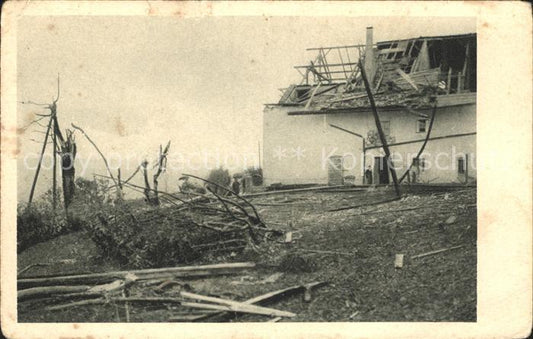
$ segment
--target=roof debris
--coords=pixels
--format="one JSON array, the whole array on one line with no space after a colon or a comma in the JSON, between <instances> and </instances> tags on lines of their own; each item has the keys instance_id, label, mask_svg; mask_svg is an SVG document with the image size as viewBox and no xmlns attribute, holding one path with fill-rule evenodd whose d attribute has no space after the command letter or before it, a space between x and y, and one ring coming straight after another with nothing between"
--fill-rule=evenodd
<instances>
[{"instance_id":1,"label":"roof debris","mask_svg":"<svg viewBox=\"0 0 533 339\"><path fill-rule=\"evenodd\" d=\"M360 59L363 64L373 90L377 108L396 108L427 109L432 107L437 96L470 92L476 92L476 33L459 35L427 37L381 42L364 45L329 47L307 49L313 51L318 51L318 56L306 66L294 66L303 76L300 85L292 85L285 89L278 104L282 106L302 106L307 111L327 111L333 109L368 108L370 104L362 82L361 71L358 65Z\"/></svg>"}]
</instances>

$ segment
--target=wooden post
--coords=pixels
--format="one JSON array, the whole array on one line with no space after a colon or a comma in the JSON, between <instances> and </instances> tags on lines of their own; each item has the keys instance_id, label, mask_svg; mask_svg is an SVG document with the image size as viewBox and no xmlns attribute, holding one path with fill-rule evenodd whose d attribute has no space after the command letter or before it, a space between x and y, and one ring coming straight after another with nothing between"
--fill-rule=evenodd
<instances>
[{"instance_id":1,"label":"wooden post","mask_svg":"<svg viewBox=\"0 0 533 339\"><path fill-rule=\"evenodd\" d=\"M457 77L457 93L461 93L462 91L463 76L462 72L458 72Z\"/></svg>"},{"instance_id":2,"label":"wooden post","mask_svg":"<svg viewBox=\"0 0 533 339\"><path fill-rule=\"evenodd\" d=\"M392 176L394 184L395 191L397 196L400 197L401 195L399 188L397 175L393 165L390 160L390 150L389 150L385 135L382 128L377 111L374 100L368 80L366 76L365 70L360 61L359 62L359 66L361 70L361 74L369 100L376 125L380 139L381 143L385 153L385 161L388 166Z\"/></svg>"},{"instance_id":3,"label":"wooden post","mask_svg":"<svg viewBox=\"0 0 533 339\"><path fill-rule=\"evenodd\" d=\"M464 79L463 85L464 89L468 89L467 87L469 83L469 78L467 70L468 61L470 52L470 47L469 49L470 44L468 43L467 42L465 53L465 59L463 67L462 72Z\"/></svg>"},{"instance_id":4,"label":"wooden post","mask_svg":"<svg viewBox=\"0 0 533 339\"><path fill-rule=\"evenodd\" d=\"M465 154L465 185L468 184L468 174L469 176L468 171L469 163L468 154Z\"/></svg>"},{"instance_id":5,"label":"wooden post","mask_svg":"<svg viewBox=\"0 0 533 339\"><path fill-rule=\"evenodd\" d=\"M449 69L447 79L447 94L450 94L451 86L451 81L452 69L450 66Z\"/></svg>"},{"instance_id":6,"label":"wooden post","mask_svg":"<svg viewBox=\"0 0 533 339\"><path fill-rule=\"evenodd\" d=\"M363 184L367 184L366 181L366 144L365 139L364 137L362 142L363 152L363 158L362 162L363 166Z\"/></svg>"},{"instance_id":7,"label":"wooden post","mask_svg":"<svg viewBox=\"0 0 533 339\"><path fill-rule=\"evenodd\" d=\"M53 134L53 180L52 178L53 184L52 190L53 200L53 208L54 212L56 210L57 200L56 195L57 197L57 156L56 152L57 146L57 136L55 131L57 127L57 125L54 129Z\"/></svg>"},{"instance_id":8,"label":"wooden post","mask_svg":"<svg viewBox=\"0 0 533 339\"><path fill-rule=\"evenodd\" d=\"M31 204L33 197L36 184L39 174L42 162L43 157L46 147L48 141L48 137L50 133L51 125L52 125L53 117L51 117L48 125L47 130L43 144L43 145L40 156L38 165L36 170L31 189L30 194L29 200L29 204Z\"/></svg>"}]
</instances>

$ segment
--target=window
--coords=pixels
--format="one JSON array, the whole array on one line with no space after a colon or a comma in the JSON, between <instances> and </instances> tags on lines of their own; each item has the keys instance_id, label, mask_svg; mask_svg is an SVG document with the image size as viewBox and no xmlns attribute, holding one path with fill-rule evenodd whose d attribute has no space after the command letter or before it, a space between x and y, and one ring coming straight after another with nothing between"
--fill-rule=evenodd
<instances>
[{"instance_id":1,"label":"window","mask_svg":"<svg viewBox=\"0 0 533 339\"><path fill-rule=\"evenodd\" d=\"M465 172L465 159L463 158L459 158L458 161L458 173L460 174L464 174Z\"/></svg>"},{"instance_id":2,"label":"window","mask_svg":"<svg viewBox=\"0 0 533 339\"><path fill-rule=\"evenodd\" d=\"M390 121L381 121L382 128L385 136L388 137L390 136Z\"/></svg>"},{"instance_id":3,"label":"window","mask_svg":"<svg viewBox=\"0 0 533 339\"><path fill-rule=\"evenodd\" d=\"M427 130L426 126L427 124L427 119L419 119L418 121L417 119L416 132L419 133L425 133Z\"/></svg>"}]
</instances>

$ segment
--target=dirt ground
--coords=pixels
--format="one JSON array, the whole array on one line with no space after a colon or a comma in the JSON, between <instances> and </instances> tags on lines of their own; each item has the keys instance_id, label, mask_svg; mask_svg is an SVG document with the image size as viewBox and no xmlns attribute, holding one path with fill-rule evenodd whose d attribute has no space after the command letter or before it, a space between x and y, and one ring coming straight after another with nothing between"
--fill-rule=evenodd
<instances>
[{"instance_id":1,"label":"dirt ground","mask_svg":"<svg viewBox=\"0 0 533 339\"><path fill-rule=\"evenodd\" d=\"M476 278L477 248L476 188L449 188L439 191L432 189L418 189L405 194L401 200L382 204L338 211L329 211L340 207L370 203L390 199L395 193L387 188L334 191L316 191L259 196L251 198L269 227L292 232L292 242L285 243L285 236L261 242L259 254L248 252L210 259L210 263L250 261L257 263L257 268L236 275L186 281L188 289L196 293L238 300L242 300L297 284L325 281L328 285L313 290L311 301L305 302L300 295L285 298L267 305L272 308L297 313L295 318L285 318L280 321L476 321ZM32 247L18 255L18 269L37 263L53 263L45 267L37 267L27 272L25 276L95 272L124 269L112 261L101 257L95 245L84 232L75 232ZM82 306L55 311L44 311L44 307L62 302L50 298L19 303L18 316L20 322L103 322L124 321L124 306L113 304ZM177 304L130 305L130 322L165 322L174 316L193 313ZM152 287L132 288L131 296L178 296L181 286L173 286L161 292ZM269 317L257 315L238 315L230 321L268 321ZM432 251L459 246L461 247L419 258L411 257ZM404 254L403 268L394 268L395 254ZM207 258L196 263L207 263Z\"/></svg>"}]
</instances>

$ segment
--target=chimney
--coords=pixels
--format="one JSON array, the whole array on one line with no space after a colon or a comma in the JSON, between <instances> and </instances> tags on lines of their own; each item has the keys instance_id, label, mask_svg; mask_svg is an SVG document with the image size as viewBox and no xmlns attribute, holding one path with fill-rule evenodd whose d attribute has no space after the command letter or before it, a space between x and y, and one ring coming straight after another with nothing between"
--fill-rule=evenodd
<instances>
[{"instance_id":1,"label":"chimney","mask_svg":"<svg viewBox=\"0 0 533 339\"><path fill-rule=\"evenodd\" d=\"M375 70L374 63L373 37L373 27L369 26L371 27L367 27L366 32L366 39L365 56L364 65L367 76L368 79L370 83L372 83L374 75Z\"/></svg>"}]
</instances>

